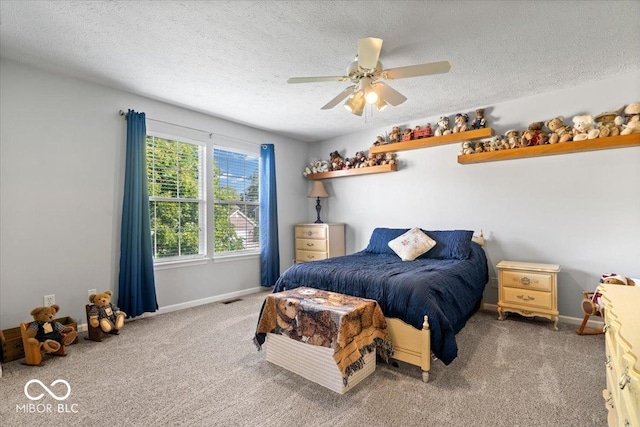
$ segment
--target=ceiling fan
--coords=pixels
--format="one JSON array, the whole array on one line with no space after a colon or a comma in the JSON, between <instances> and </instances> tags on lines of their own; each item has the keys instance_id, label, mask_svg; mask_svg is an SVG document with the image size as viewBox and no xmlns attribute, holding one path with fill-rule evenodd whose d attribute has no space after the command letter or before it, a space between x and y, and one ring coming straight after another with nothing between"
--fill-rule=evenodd
<instances>
[{"instance_id":1,"label":"ceiling fan","mask_svg":"<svg viewBox=\"0 0 640 427\"><path fill-rule=\"evenodd\" d=\"M299 77L292 77L286 81L291 84L315 82L336 81L349 81L353 83L320 109L331 109L346 98L344 105L347 110L356 115L362 115L366 103L373 104L380 112L389 104L395 106L402 104L407 98L380 80L390 80L444 73L451 69L451 64L447 61L428 63L388 69L384 69L379 60L383 39L369 38L358 39L358 51L355 60L349 65L345 76Z\"/></svg>"}]
</instances>

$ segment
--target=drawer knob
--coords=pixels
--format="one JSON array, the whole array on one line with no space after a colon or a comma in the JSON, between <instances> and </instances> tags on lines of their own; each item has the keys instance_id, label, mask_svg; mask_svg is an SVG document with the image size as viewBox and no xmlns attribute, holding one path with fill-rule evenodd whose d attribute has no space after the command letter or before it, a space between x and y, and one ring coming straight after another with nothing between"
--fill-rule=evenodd
<instances>
[{"instance_id":1,"label":"drawer knob","mask_svg":"<svg viewBox=\"0 0 640 427\"><path fill-rule=\"evenodd\" d=\"M313 247L315 245L312 243L307 243L305 244L309 247Z\"/></svg>"},{"instance_id":2,"label":"drawer knob","mask_svg":"<svg viewBox=\"0 0 640 427\"><path fill-rule=\"evenodd\" d=\"M619 384L619 387L622 391L626 386L626 385L630 383L630 378L626 373L621 376L621 377L618 384Z\"/></svg>"},{"instance_id":3,"label":"drawer knob","mask_svg":"<svg viewBox=\"0 0 640 427\"><path fill-rule=\"evenodd\" d=\"M316 258L312 255L307 255L307 258L311 259Z\"/></svg>"},{"instance_id":4,"label":"drawer knob","mask_svg":"<svg viewBox=\"0 0 640 427\"><path fill-rule=\"evenodd\" d=\"M610 327L610 324L609 323L605 323L603 327L603 332L606 333Z\"/></svg>"},{"instance_id":5,"label":"drawer knob","mask_svg":"<svg viewBox=\"0 0 640 427\"><path fill-rule=\"evenodd\" d=\"M531 301L535 299L535 297L533 297L526 295L519 295L516 297L524 301Z\"/></svg>"},{"instance_id":6,"label":"drawer knob","mask_svg":"<svg viewBox=\"0 0 640 427\"><path fill-rule=\"evenodd\" d=\"M529 285L531 282L531 280L527 277L522 277L520 280L521 284L525 285Z\"/></svg>"},{"instance_id":7,"label":"drawer knob","mask_svg":"<svg viewBox=\"0 0 640 427\"><path fill-rule=\"evenodd\" d=\"M308 231L305 233L309 236L312 236L313 234L313 232L312 231Z\"/></svg>"}]
</instances>

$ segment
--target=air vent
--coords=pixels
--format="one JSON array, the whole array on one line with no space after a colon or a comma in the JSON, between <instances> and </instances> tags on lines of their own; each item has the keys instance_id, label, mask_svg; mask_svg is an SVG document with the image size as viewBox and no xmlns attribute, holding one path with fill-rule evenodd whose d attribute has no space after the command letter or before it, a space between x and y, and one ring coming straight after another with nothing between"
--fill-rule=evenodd
<instances>
[{"instance_id":1,"label":"air vent","mask_svg":"<svg viewBox=\"0 0 640 427\"><path fill-rule=\"evenodd\" d=\"M236 299L225 300L227 301L222 301L223 304L229 304L234 303L239 301L243 301L242 300L241 298L234 298Z\"/></svg>"}]
</instances>

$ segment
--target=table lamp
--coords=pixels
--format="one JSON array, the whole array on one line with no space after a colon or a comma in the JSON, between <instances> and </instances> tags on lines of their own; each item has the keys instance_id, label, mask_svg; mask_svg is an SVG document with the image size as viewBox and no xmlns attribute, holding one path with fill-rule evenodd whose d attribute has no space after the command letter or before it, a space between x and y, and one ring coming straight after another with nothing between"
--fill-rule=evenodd
<instances>
[{"instance_id":1,"label":"table lamp","mask_svg":"<svg viewBox=\"0 0 640 427\"><path fill-rule=\"evenodd\" d=\"M317 219L314 223L324 223L320 218L320 213L321 209L320 198L328 198L329 196L324 187L322 181L317 180L313 181L313 185L311 190L307 197L311 198L315 197L317 198L316 207L317 215Z\"/></svg>"}]
</instances>

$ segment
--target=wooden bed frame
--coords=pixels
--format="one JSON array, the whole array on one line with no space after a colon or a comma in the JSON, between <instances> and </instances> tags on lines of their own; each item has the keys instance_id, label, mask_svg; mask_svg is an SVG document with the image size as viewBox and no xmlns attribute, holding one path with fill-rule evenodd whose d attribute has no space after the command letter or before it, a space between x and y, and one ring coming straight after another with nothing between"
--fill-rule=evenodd
<instances>
[{"instance_id":1,"label":"wooden bed frame","mask_svg":"<svg viewBox=\"0 0 640 427\"><path fill-rule=\"evenodd\" d=\"M391 358L420 367L422 371L422 378L423 382L428 382L431 363L430 329L427 316L425 314L423 325L421 330L417 329L401 320L396 318L386 318L390 339L394 346L394 354ZM484 238L481 230L480 236L473 236L472 240L484 248Z\"/></svg>"}]
</instances>

